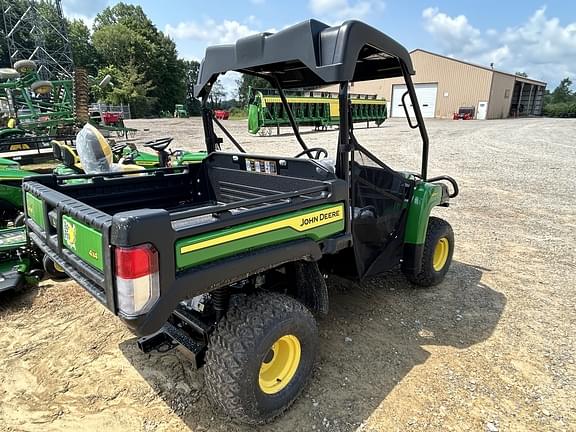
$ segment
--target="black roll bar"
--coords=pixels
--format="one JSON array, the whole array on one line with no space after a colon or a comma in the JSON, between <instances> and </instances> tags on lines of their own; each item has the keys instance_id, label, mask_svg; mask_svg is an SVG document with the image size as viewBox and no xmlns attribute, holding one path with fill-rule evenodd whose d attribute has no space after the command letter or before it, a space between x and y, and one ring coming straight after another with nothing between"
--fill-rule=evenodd
<instances>
[{"instance_id":1,"label":"black roll bar","mask_svg":"<svg viewBox=\"0 0 576 432\"><path fill-rule=\"evenodd\" d=\"M417 102L417 97L411 77L410 73L405 63L399 60L403 76L407 87L407 91L413 104L413 109L416 119L417 124L414 127L419 129L422 139L423 144L422 159L421 174L422 180L426 181L427 177L427 170L429 151L429 139L420 108ZM404 108L410 127L413 127L409 118L407 109L404 103L404 95L402 99L403 100Z\"/></svg>"},{"instance_id":2,"label":"black roll bar","mask_svg":"<svg viewBox=\"0 0 576 432\"><path fill-rule=\"evenodd\" d=\"M275 75L273 78L273 83L278 92L281 99L282 104L288 116L288 118L297 140L303 149L304 151L309 149L302 138L299 132L298 126L295 120L291 109L288 103L284 92L281 86L280 82ZM312 159L312 154L307 153L308 157Z\"/></svg>"}]
</instances>

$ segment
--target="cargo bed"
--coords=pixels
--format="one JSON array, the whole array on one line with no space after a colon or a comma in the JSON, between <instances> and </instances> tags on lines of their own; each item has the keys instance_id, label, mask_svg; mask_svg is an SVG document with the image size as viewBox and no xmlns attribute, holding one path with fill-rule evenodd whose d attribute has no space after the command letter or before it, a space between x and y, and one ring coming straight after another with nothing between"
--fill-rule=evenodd
<instances>
[{"instance_id":1,"label":"cargo bed","mask_svg":"<svg viewBox=\"0 0 576 432\"><path fill-rule=\"evenodd\" d=\"M315 161L306 159L284 159L238 154L213 153L201 163L181 168L167 168L148 171L143 175L119 173L60 177L53 175L40 176L24 183L27 216L26 221L31 239L72 277L115 313L117 309L114 287L114 247L131 247L149 242L158 251L162 294L156 306L169 315L179 301L230 283L263 268L302 258L310 259L321 255L319 243L322 239L345 231L344 216L347 190L344 182L335 178L332 172ZM154 330L167 315L152 323L132 322L137 332L144 334ZM84 184L69 184L72 177L86 179ZM164 295L164 291L172 291L174 295Z\"/></svg>"}]
</instances>

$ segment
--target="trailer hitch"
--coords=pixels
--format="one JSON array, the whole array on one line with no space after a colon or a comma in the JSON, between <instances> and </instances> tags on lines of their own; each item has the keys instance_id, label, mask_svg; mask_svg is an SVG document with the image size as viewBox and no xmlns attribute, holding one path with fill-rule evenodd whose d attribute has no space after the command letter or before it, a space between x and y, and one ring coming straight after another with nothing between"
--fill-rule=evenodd
<instances>
[{"instance_id":1,"label":"trailer hitch","mask_svg":"<svg viewBox=\"0 0 576 432\"><path fill-rule=\"evenodd\" d=\"M182 348L185 354L195 362L197 368L201 367L204 363L204 355L206 351L207 345L205 341L200 341L194 338L184 330L171 323L167 322L159 331L153 334L139 338L137 342L138 347L142 352L147 353L154 351L161 353L165 353L175 348Z\"/></svg>"}]
</instances>

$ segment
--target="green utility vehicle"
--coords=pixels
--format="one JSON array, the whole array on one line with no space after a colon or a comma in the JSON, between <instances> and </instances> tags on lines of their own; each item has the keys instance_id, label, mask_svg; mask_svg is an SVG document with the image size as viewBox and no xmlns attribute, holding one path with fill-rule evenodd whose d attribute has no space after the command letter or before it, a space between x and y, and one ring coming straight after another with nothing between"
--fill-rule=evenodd
<instances>
[{"instance_id":1,"label":"green utility vehicle","mask_svg":"<svg viewBox=\"0 0 576 432\"><path fill-rule=\"evenodd\" d=\"M204 365L207 391L213 402L238 422L263 423L282 413L300 394L312 372L319 344L314 314L327 314L329 304L325 275L334 274L361 280L399 266L413 284L429 287L442 281L450 266L455 241L450 224L429 214L435 206L446 206L458 192L456 182L448 177L427 178L428 139L411 77L414 72L408 51L386 35L359 21L349 21L335 28L311 19L273 34L265 33L240 39L234 44L207 48L194 93L202 100L204 132L208 155L201 163L148 170L142 173L104 172L83 176L90 182L75 185L56 175L37 176L24 182L28 236L38 247L139 336L139 347L145 352L180 347L193 356L197 366ZM217 78L230 70L266 78L277 90L302 151L291 158L248 153L214 117L208 106L209 94ZM348 88L351 81L404 77L416 120L408 119L409 125L420 132L423 144L422 165L419 174L396 172L355 139ZM283 90L328 84L339 84L339 134L334 162L324 148L308 148L300 135ZM222 153L214 124L238 147L238 152ZM96 137L85 136L92 143Z\"/></svg>"}]
</instances>

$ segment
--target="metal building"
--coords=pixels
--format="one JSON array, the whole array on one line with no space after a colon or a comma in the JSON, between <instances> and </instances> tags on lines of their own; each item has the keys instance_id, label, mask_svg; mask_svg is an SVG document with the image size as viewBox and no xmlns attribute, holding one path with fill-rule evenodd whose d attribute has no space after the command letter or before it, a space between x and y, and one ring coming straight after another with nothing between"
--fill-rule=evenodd
<instances>
[{"instance_id":1,"label":"metal building","mask_svg":"<svg viewBox=\"0 0 576 432\"><path fill-rule=\"evenodd\" d=\"M419 49L410 52L416 73L413 79L423 116L429 118L450 118L461 108L474 108L474 119L496 119L520 116L541 115L543 98L546 82L526 78ZM402 101L402 96L406 90L401 77L393 79L353 83L353 93L377 94L386 98L389 102L389 117L405 117Z\"/></svg>"}]
</instances>

